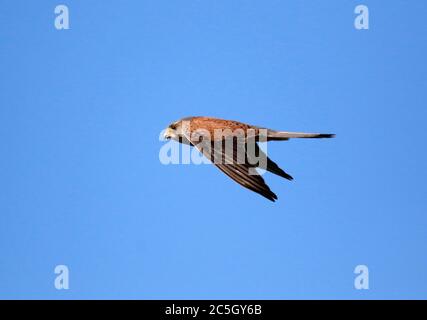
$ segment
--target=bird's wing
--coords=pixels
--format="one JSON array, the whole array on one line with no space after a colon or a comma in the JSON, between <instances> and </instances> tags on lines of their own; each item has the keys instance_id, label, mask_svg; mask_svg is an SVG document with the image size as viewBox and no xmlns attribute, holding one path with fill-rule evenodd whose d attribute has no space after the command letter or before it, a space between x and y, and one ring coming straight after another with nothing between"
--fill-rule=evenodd
<instances>
[{"instance_id":1,"label":"bird's wing","mask_svg":"<svg viewBox=\"0 0 427 320\"><path fill-rule=\"evenodd\" d=\"M250 163L257 163L257 160L260 161L259 159L265 159L266 161L264 164L265 168L261 168L282 177L288 180L293 180L293 177L280 168L277 164L268 157L267 156L259 147L258 143L253 142L255 146L255 153L254 155L250 154L247 153L247 159L248 157ZM258 156L258 159L254 158ZM257 167L261 167L258 164Z\"/></svg>"},{"instance_id":2,"label":"bird's wing","mask_svg":"<svg viewBox=\"0 0 427 320\"><path fill-rule=\"evenodd\" d=\"M239 148L238 140L233 140L233 153L230 155L226 142L222 143L220 147L212 141L205 140L207 141L194 141L193 144L197 149L225 174L244 187L257 193L274 202L278 197L273 193L260 175L256 172L255 168L256 166L249 163L246 158L245 154L242 162L240 158L239 159L237 150L243 150Z\"/></svg>"},{"instance_id":3,"label":"bird's wing","mask_svg":"<svg viewBox=\"0 0 427 320\"><path fill-rule=\"evenodd\" d=\"M277 198L276 194L273 193L260 175L249 175L248 171L249 167L245 165L215 164L219 169L235 181L244 187L257 193L274 202Z\"/></svg>"}]
</instances>

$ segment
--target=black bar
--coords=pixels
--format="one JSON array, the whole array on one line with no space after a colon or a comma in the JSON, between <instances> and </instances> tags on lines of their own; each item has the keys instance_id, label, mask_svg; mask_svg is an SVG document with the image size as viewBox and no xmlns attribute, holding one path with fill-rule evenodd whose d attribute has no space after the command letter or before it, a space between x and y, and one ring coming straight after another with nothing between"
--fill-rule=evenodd
<instances>
[{"instance_id":1,"label":"black bar","mask_svg":"<svg viewBox=\"0 0 427 320\"><path fill-rule=\"evenodd\" d=\"M198 300L73 300L57 300L53 301L41 300L19 301L0 301L0 307L4 313L8 308L15 314L29 310L33 313L39 311L44 315L47 313L71 316L78 319L89 314L97 316L121 316L128 313L133 315L134 319L283 319L287 318L294 319L290 315L317 317L321 315L333 315L340 316L344 319L350 316L358 316L364 317L373 314L374 310L380 315L388 313L395 315L403 310L403 314L407 315L420 309L422 315L426 306L426 301L413 301L409 300L401 301L346 300L337 301L329 300L322 301L318 300Z\"/></svg>"}]
</instances>

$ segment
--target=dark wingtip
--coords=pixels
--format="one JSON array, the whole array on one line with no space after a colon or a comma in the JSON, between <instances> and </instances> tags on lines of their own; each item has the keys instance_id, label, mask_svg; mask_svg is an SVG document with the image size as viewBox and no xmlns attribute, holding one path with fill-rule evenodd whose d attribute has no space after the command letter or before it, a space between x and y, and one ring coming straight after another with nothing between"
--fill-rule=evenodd
<instances>
[{"instance_id":1,"label":"dark wingtip","mask_svg":"<svg viewBox=\"0 0 427 320\"><path fill-rule=\"evenodd\" d=\"M272 168L271 172L277 175L290 181L292 181L294 178L290 175L278 167L274 169Z\"/></svg>"},{"instance_id":2,"label":"dark wingtip","mask_svg":"<svg viewBox=\"0 0 427 320\"><path fill-rule=\"evenodd\" d=\"M320 134L315 137L319 138L333 138L337 135L333 134Z\"/></svg>"},{"instance_id":3,"label":"dark wingtip","mask_svg":"<svg viewBox=\"0 0 427 320\"><path fill-rule=\"evenodd\" d=\"M277 201L278 199L277 195L270 190L268 191L270 192L256 192L258 193L265 198L273 202Z\"/></svg>"},{"instance_id":4,"label":"dark wingtip","mask_svg":"<svg viewBox=\"0 0 427 320\"><path fill-rule=\"evenodd\" d=\"M271 191L271 195L270 195L266 198L273 202L277 201L278 199L277 195L272 192Z\"/></svg>"},{"instance_id":5,"label":"dark wingtip","mask_svg":"<svg viewBox=\"0 0 427 320\"><path fill-rule=\"evenodd\" d=\"M290 181L294 180L294 178L290 175L286 173L284 174L286 175L282 175L282 177Z\"/></svg>"},{"instance_id":6,"label":"dark wingtip","mask_svg":"<svg viewBox=\"0 0 427 320\"><path fill-rule=\"evenodd\" d=\"M280 168L277 164L272 161L271 159L267 158L267 171L268 171L277 175L288 180L292 181L293 179L293 177Z\"/></svg>"}]
</instances>

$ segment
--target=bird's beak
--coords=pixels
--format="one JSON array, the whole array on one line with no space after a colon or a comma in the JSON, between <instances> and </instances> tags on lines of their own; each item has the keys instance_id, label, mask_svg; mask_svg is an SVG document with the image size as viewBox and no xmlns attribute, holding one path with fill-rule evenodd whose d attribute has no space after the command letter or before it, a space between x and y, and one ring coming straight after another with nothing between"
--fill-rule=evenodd
<instances>
[{"instance_id":1,"label":"bird's beak","mask_svg":"<svg viewBox=\"0 0 427 320\"><path fill-rule=\"evenodd\" d=\"M172 136L174 132L173 133L173 128L172 130L169 126L168 129L167 127L164 133L164 139L170 139Z\"/></svg>"}]
</instances>

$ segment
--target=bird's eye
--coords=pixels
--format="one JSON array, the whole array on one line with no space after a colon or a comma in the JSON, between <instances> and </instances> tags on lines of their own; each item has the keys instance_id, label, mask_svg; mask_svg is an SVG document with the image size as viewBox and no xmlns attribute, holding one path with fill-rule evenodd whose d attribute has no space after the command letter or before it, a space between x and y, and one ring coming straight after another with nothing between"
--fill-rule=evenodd
<instances>
[{"instance_id":1,"label":"bird's eye","mask_svg":"<svg viewBox=\"0 0 427 320\"><path fill-rule=\"evenodd\" d=\"M169 127L174 130L176 129L176 125L175 124L171 124Z\"/></svg>"}]
</instances>

